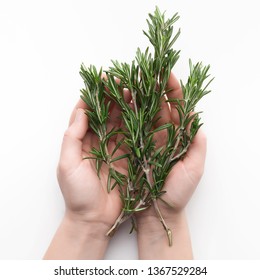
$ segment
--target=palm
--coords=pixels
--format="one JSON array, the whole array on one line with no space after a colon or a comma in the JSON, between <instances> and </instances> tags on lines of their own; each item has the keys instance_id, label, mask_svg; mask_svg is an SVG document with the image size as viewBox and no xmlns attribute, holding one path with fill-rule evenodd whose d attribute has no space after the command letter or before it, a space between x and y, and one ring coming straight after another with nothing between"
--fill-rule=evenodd
<instances>
[{"instance_id":1,"label":"palm","mask_svg":"<svg viewBox=\"0 0 260 280\"><path fill-rule=\"evenodd\" d=\"M177 163L173 168L169 174L164 185L164 189L166 193L163 198L173 206L175 210L179 210L184 208L190 199L195 189L199 182L203 172L205 156L205 153L200 151L206 146L204 134L200 131L198 133L185 158Z\"/></svg>"},{"instance_id":2,"label":"palm","mask_svg":"<svg viewBox=\"0 0 260 280\"><path fill-rule=\"evenodd\" d=\"M92 209L100 213L103 217L106 222L112 224L118 216L121 210L122 205L118 191L115 189L110 192L107 191L107 180L109 173L109 169L107 165L103 164L100 172L100 176L98 177L96 168L94 160L83 160L80 167L82 176L79 180L79 184L81 182L86 184L85 188L85 192L81 192L79 189L79 194L84 194L85 196L83 203L87 208ZM91 131L86 139L83 144L83 156L90 156L89 152L92 147L91 143L96 142L96 137ZM126 174L127 171L126 164L122 159L120 163L116 162L114 164L114 168L121 173ZM113 149L115 145L115 141L112 140L109 145L109 151ZM116 156L125 153L119 148L116 153Z\"/></svg>"}]
</instances>

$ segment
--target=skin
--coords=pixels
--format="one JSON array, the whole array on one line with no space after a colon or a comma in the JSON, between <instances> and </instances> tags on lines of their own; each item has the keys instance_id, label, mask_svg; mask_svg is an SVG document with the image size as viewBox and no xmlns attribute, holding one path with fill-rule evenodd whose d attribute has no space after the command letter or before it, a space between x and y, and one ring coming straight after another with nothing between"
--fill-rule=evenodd
<instances>
[{"instance_id":1,"label":"skin","mask_svg":"<svg viewBox=\"0 0 260 280\"><path fill-rule=\"evenodd\" d=\"M97 175L95 165L92 160L84 160L83 157L90 156L89 152L98 140L88 126L88 118L85 113L86 105L81 99L75 107L70 118L69 126L64 135L57 172L58 181L64 198L66 209L64 217L43 259L103 259L110 238L105 235L121 212L121 202L117 190L107 193L107 180L108 170L104 163L101 169L100 180ZM203 173L206 151L206 139L204 133L199 130L184 159L176 164L168 176L164 188L167 192L162 199L175 206L171 208L158 200L158 204L167 225L173 230L173 245L169 247L166 235L153 207L146 210L136 216L138 231L137 235L139 255L139 259L192 259L192 250L189 232L185 214L185 208L198 184ZM178 115L175 108L163 102L158 125L168 122L178 123ZM181 87L172 73L167 86L172 90L167 94L169 98L182 98ZM114 126L118 127L122 125L119 117L120 111L116 104L112 102L108 127ZM115 167L119 172L126 173L127 167L126 162L122 160L115 162ZM113 138L108 149L112 150L118 139ZM124 94L126 101L130 103L130 94L127 90ZM125 153L122 146L117 152L115 156ZM157 133L157 142L161 144L162 135Z\"/></svg>"}]
</instances>

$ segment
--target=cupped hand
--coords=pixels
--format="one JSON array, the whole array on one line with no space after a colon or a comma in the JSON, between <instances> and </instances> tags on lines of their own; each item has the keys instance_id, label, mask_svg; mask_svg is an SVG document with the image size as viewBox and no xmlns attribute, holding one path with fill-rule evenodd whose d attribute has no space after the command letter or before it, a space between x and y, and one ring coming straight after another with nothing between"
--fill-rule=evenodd
<instances>
[{"instance_id":1,"label":"cupped hand","mask_svg":"<svg viewBox=\"0 0 260 280\"><path fill-rule=\"evenodd\" d=\"M93 147L99 142L96 136L89 127L87 114L85 114L86 104L80 99L71 115L69 126L64 135L61 151L60 159L57 170L57 175L61 190L64 197L66 208L66 212L83 221L101 223L106 224L109 228L114 222L118 216L122 207L119 192L115 189L108 194L107 187L108 167L103 163L100 173L100 179L97 175L95 164L95 160L82 158L91 156L90 152ZM111 109L109 122L108 126L120 126L120 121L118 117L119 111L116 104L111 104ZM118 172L125 173L125 166L120 163L115 162L115 167ZM112 138L109 149L112 149L115 144ZM119 156L121 152L120 147L117 152Z\"/></svg>"},{"instance_id":2,"label":"cupped hand","mask_svg":"<svg viewBox=\"0 0 260 280\"><path fill-rule=\"evenodd\" d=\"M179 160L175 166L172 169L166 179L163 189L166 193L161 197L167 204L158 199L158 204L163 216L166 220L171 219L172 215L182 211L188 203L200 180L203 174L206 152L206 138L201 129L199 129L183 160ZM159 112L160 118L157 126L170 122L179 125L179 116L176 109L172 103L168 103L163 101L161 111ZM167 98L173 98L182 99L182 90L178 81L172 73L168 82L168 88L171 89L167 94ZM140 217L144 218L148 216L157 216L156 212L153 207L151 207L136 217L139 219ZM162 139L166 139L165 135L166 131L161 131L155 134L155 139L157 143L162 143Z\"/></svg>"}]
</instances>

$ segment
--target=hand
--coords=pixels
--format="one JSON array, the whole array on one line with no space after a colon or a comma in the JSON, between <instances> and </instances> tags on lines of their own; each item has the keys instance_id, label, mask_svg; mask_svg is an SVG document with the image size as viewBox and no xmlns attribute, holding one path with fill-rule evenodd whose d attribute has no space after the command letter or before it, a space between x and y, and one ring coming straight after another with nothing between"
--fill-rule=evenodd
<instances>
[{"instance_id":1,"label":"hand","mask_svg":"<svg viewBox=\"0 0 260 280\"><path fill-rule=\"evenodd\" d=\"M153 206L138 215L137 216L139 247L139 254L141 258L192 258L191 246L184 211L185 207L190 199L198 184L203 173L206 153L206 138L200 128L183 160L178 161L169 174L165 182L164 189L166 192L161 198L168 203L166 204L157 199L159 208L166 223L173 233L173 239L175 242L175 251L172 252L168 245L166 235L162 225L159 221L158 216ZM172 122L178 124L179 120L177 111L172 104L169 109L168 103L163 102L160 114L161 118L158 125L161 125L168 122ZM176 78L172 73L167 86L172 89L168 94L168 98L182 98L182 90ZM157 142L161 143L161 139L165 139L162 134L166 132L160 132L155 135ZM160 240L161 244L164 250L156 248L156 241ZM150 252L153 245L156 253L154 255ZM180 248L176 249L177 241L179 244ZM150 249L145 245L148 241ZM164 249L162 244L166 244ZM167 204L172 205L172 207L168 206Z\"/></svg>"},{"instance_id":2,"label":"hand","mask_svg":"<svg viewBox=\"0 0 260 280\"><path fill-rule=\"evenodd\" d=\"M95 164L92 160L83 158L90 155L89 153L92 147L99 141L89 128L88 123L88 119L85 113L86 106L84 102L80 100L73 111L70 120L69 126L64 135L59 164L57 170L58 179L62 193L64 197L66 208L66 213L44 257L46 259L99 259L103 258L109 239L106 234L118 216L122 207L120 198L116 188L108 194L107 189L107 181L108 169L105 164L101 167L100 180L97 175ZM108 126L120 126L119 110L115 104L111 103L111 111ZM126 172L126 163L121 160L118 166L115 161L115 169L122 173ZM111 138L109 150L114 148L116 139ZM123 151L118 148L116 156L119 156Z\"/></svg>"},{"instance_id":3,"label":"hand","mask_svg":"<svg viewBox=\"0 0 260 280\"><path fill-rule=\"evenodd\" d=\"M108 167L103 163L100 173L100 178L98 177L95 165L95 160L82 158L91 156L90 152L91 148L97 144L98 140L95 134L88 128L88 118L85 113L86 105L81 99L72 113L70 121L69 127L65 133L62 146L60 160L57 171L59 184L65 200L66 208L67 212L87 222L91 222L102 223L106 225L108 230L120 213L121 205L119 194L115 189L108 194L107 187ZM120 126L120 121L118 117L120 112L115 104L112 104L108 126ZM127 167L120 160L119 164L115 161L114 166L120 173L126 173ZM109 149L113 149L116 139L111 139ZM119 149L117 155L123 152Z\"/></svg>"}]
</instances>

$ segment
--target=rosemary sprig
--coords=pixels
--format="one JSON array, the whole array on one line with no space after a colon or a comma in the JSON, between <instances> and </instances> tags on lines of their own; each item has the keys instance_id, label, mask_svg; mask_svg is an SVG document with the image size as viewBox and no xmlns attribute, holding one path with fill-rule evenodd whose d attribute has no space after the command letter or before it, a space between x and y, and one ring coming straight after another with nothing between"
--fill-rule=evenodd
<instances>
[{"instance_id":1,"label":"rosemary sprig","mask_svg":"<svg viewBox=\"0 0 260 280\"><path fill-rule=\"evenodd\" d=\"M107 78L104 78L102 69L98 70L93 66L87 68L82 64L80 73L85 83L85 89L81 90L81 96L88 107L86 113L89 118L90 127L98 137L99 142L97 147L93 147L90 152L91 156L85 159L96 161L97 174L99 174L103 163L109 167L107 188L110 192L115 186L119 187L119 193L122 203L122 211L107 235L112 235L121 223L131 218L133 227L131 231L136 228L134 214L145 210L153 205L167 235L170 246L172 242L172 234L163 217L157 202L165 192L163 188L167 176L175 164L184 157L197 132L201 125L199 116L200 112L195 112L195 108L200 99L210 92L208 86L212 80L204 84L208 77L209 66L204 67L201 63L193 64L189 60L190 74L185 85L181 80L183 99L169 99L165 97L168 91L167 85L172 69L178 60L180 51L172 49L174 44L180 34L180 29L174 35L173 28L174 24L179 18L177 13L169 19L165 20L165 13L161 13L157 6L153 15L149 13L148 26L148 32L144 31L153 47L153 53L147 48L143 53L138 47L135 59L131 64L112 61L112 66L105 73ZM179 124L167 123L158 126L159 114L163 102L170 102L177 110L179 118ZM108 132L107 125L109 118L111 100L121 108L121 116L123 123L123 127L119 129L113 128ZM121 173L115 168L113 163L124 158L127 162L127 175ZM120 139L111 153L107 152L110 138L121 133ZM158 146L155 135L160 131L164 131L168 134L164 145ZM122 93L125 88L131 93L131 102L127 103ZM125 154L114 158L114 154L120 146L124 145Z\"/></svg>"}]
</instances>

